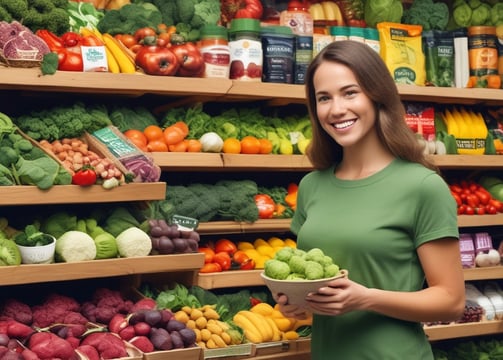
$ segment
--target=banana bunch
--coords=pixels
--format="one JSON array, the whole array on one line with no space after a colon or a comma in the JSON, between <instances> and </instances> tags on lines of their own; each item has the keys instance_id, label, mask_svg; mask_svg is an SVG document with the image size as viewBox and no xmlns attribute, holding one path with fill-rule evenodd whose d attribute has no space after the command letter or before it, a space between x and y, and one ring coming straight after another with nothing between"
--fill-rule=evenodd
<instances>
[{"instance_id":1,"label":"banana bunch","mask_svg":"<svg viewBox=\"0 0 503 360\"><path fill-rule=\"evenodd\" d=\"M337 26L344 26L345 24L343 16L341 11L339 7L335 1L326 0L321 2L310 4L309 11L314 21L318 20L322 20L337 21Z\"/></svg>"},{"instance_id":2,"label":"banana bunch","mask_svg":"<svg viewBox=\"0 0 503 360\"><path fill-rule=\"evenodd\" d=\"M275 309L270 305L266 303L258 303L249 310L242 310L235 314L233 318L234 323L243 329L247 341L254 343L258 343L274 341L289 340L295 340L299 338L299 334L295 330L296 320L284 317L279 310Z\"/></svg>"},{"instance_id":3,"label":"banana bunch","mask_svg":"<svg viewBox=\"0 0 503 360\"><path fill-rule=\"evenodd\" d=\"M80 32L82 36L94 36L101 40L104 44L109 72L114 73L127 73L131 74L136 72L135 58L122 43L111 35L107 33L101 33L96 29L92 29L81 27Z\"/></svg>"}]
</instances>

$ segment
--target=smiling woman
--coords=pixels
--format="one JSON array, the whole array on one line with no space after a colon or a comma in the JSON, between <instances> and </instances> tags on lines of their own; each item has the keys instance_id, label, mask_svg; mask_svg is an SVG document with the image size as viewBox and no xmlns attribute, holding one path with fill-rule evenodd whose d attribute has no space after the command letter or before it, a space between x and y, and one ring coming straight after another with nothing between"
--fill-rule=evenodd
<instances>
[{"instance_id":1,"label":"smiling woman","mask_svg":"<svg viewBox=\"0 0 503 360\"><path fill-rule=\"evenodd\" d=\"M291 224L291 231L297 235L297 246L299 250L321 249L352 276L335 279L307 296L303 305L292 305L286 295L277 293L273 295L285 316L299 318L313 313L311 352L313 360L331 360L335 354L342 359L433 360L433 354L421 322L434 321L451 321L459 318L464 310L464 283L459 248L456 204L446 183L427 160L413 133L404 120L405 110L392 77L378 53L365 44L352 41L337 41L328 45L312 61L306 74L306 91L313 136L306 153L315 169L301 180L297 193L296 209ZM384 215L382 209L393 209Z\"/></svg>"}]
</instances>

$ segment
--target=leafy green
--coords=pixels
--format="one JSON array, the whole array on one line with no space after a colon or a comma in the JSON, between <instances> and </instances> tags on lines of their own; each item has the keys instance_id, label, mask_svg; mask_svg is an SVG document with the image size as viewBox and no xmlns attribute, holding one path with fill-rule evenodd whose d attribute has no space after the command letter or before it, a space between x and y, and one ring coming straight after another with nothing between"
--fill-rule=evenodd
<instances>
[{"instance_id":1,"label":"leafy green","mask_svg":"<svg viewBox=\"0 0 503 360\"><path fill-rule=\"evenodd\" d=\"M104 12L97 9L92 3L79 1L68 1L68 5L67 10L69 16L69 20L70 30L74 32L79 32L81 27L96 28L98 23L104 16Z\"/></svg>"},{"instance_id":2,"label":"leafy green","mask_svg":"<svg viewBox=\"0 0 503 360\"><path fill-rule=\"evenodd\" d=\"M144 27L151 27L155 29L163 22L162 15L158 8L154 5L150 3L144 3L140 4L132 3L131 4L127 4L118 9L108 10L100 20L97 25L98 30L103 33L108 33L112 35L121 34L133 34L138 29Z\"/></svg>"},{"instance_id":3,"label":"leafy green","mask_svg":"<svg viewBox=\"0 0 503 360\"><path fill-rule=\"evenodd\" d=\"M188 288L183 285L177 282L172 289L167 289L160 292L158 294L155 298L158 308L163 309L169 309L173 312L180 310L184 306L197 307L201 307L201 304L198 299L194 295L190 294Z\"/></svg>"},{"instance_id":4,"label":"leafy green","mask_svg":"<svg viewBox=\"0 0 503 360\"><path fill-rule=\"evenodd\" d=\"M402 19L402 23L421 25L424 30L446 30L449 19L449 8L444 2L435 2L432 0L415 0L408 9L404 10Z\"/></svg>"},{"instance_id":5,"label":"leafy green","mask_svg":"<svg viewBox=\"0 0 503 360\"><path fill-rule=\"evenodd\" d=\"M368 27L376 28L377 23L382 22L389 22L400 23L403 13L403 6L401 0L373 0L371 1L365 1L364 14L364 19Z\"/></svg>"}]
</instances>

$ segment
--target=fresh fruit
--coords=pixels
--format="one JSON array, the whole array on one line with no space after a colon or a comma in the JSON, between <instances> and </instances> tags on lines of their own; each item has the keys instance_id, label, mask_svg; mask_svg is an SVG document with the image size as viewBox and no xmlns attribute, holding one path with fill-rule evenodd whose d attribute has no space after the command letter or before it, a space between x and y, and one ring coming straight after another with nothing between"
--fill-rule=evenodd
<instances>
[{"instance_id":1,"label":"fresh fruit","mask_svg":"<svg viewBox=\"0 0 503 360\"><path fill-rule=\"evenodd\" d=\"M224 140L222 151L223 153L240 154L241 152L241 141L236 138L228 138Z\"/></svg>"},{"instance_id":2,"label":"fresh fruit","mask_svg":"<svg viewBox=\"0 0 503 360\"><path fill-rule=\"evenodd\" d=\"M244 137L241 140L241 153L244 154L258 154L260 151L261 146L260 142L256 137L249 135Z\"/></svg>"}]
</instances>

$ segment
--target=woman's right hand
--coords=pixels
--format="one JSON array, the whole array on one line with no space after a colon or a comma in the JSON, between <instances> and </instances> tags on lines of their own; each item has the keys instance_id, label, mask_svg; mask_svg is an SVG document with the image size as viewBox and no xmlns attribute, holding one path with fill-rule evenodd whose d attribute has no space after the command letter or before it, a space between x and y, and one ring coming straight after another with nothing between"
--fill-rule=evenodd
<instances>
[{"instance_id":1,"label":"woman's right hand","mask_svg":"<svg viewBox=\"0 0 503 360\"><path fill-rule=\"evenodd\" d=\"M274 299L279 306L279 310L285 317L294 318L300 320L307 319L310 315L306 309L297 305L288 304L288 297L283 294L273 294Z\"/></svg>"}]
</instances>

